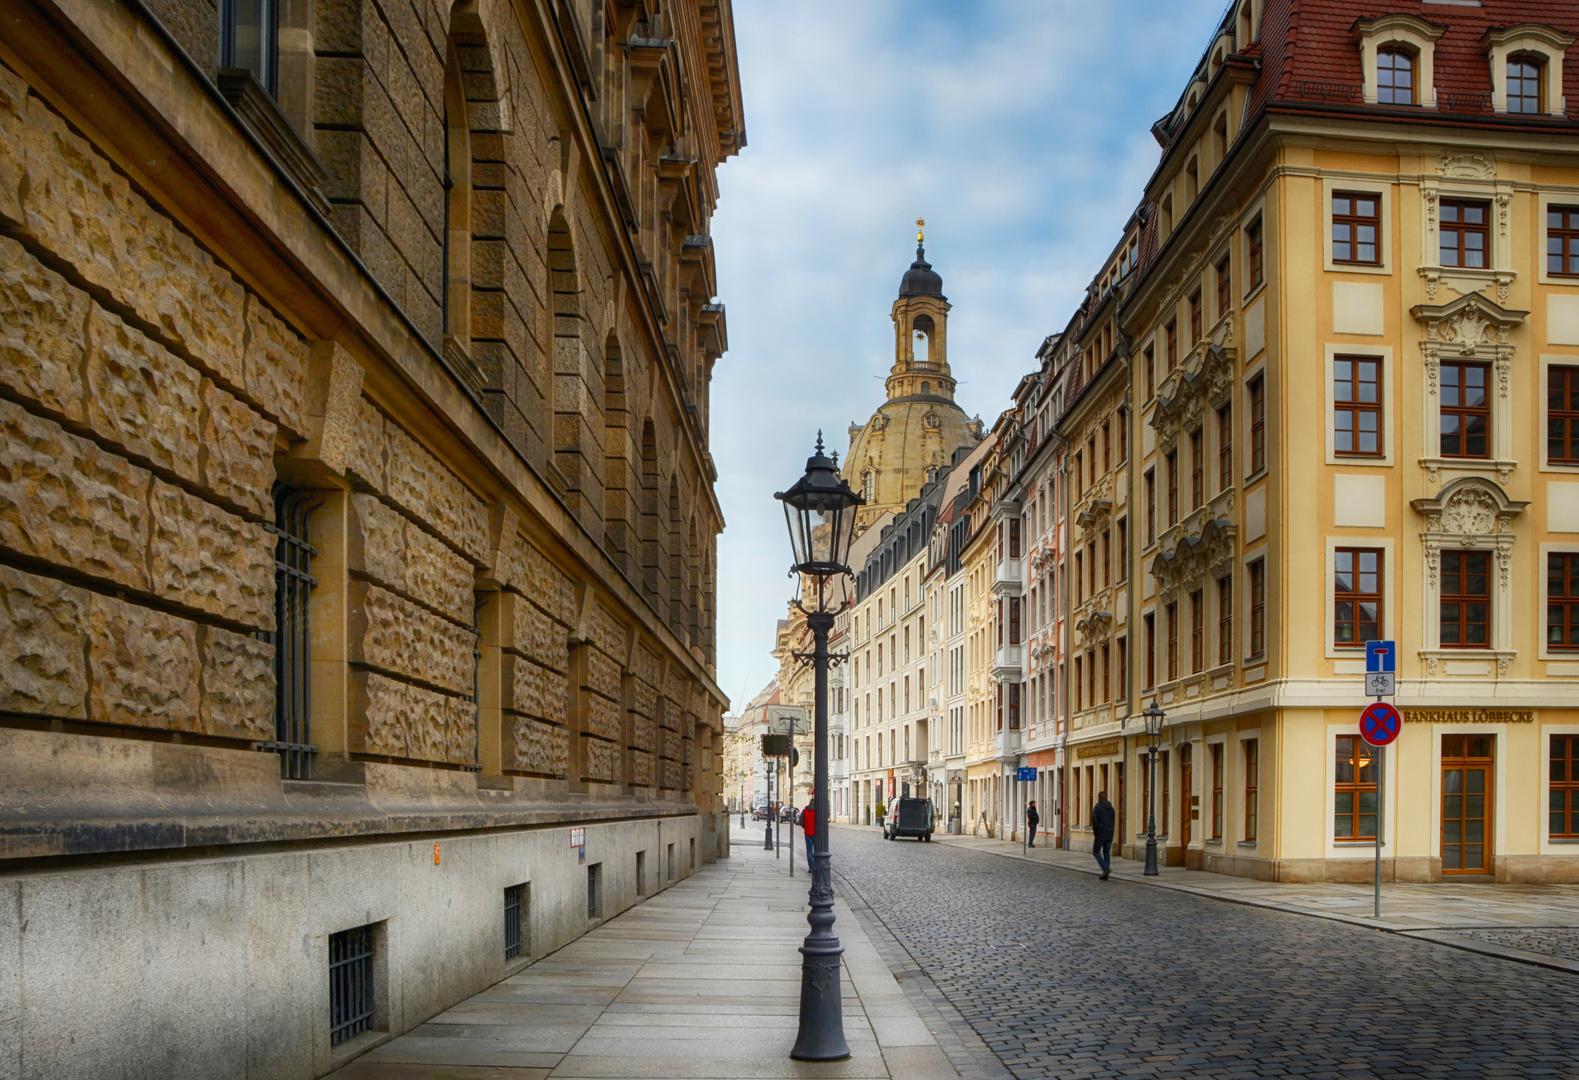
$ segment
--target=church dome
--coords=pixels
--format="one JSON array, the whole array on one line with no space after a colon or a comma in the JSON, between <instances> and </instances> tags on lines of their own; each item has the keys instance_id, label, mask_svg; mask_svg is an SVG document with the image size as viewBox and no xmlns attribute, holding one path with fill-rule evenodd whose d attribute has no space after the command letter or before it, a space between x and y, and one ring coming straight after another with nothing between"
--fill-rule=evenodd
<instances>
[{"instance_id":1,"label":"church dome","mask_svg":"<svg viewBox=\"0 0 1579 1080\"><path fill-rule=\"evenodd\" d=\"M899 294L900 298L915 296L931 296L942 297L942 281L940 276L924 258L924 247L918 245L916 260L902 278Z\"/></svg>"}]
</instances>

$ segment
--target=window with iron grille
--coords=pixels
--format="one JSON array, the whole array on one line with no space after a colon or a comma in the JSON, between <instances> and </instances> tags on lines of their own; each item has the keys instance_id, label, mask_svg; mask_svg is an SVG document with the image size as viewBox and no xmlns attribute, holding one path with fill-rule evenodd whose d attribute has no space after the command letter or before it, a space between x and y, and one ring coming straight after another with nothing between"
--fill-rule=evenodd
<instances>
[{"instance_id":1,"label":"window with iron grille","mask_svg":"<svg viewBox=\"0 0 1579 1080\"><path fill-rule=\"evenodd\" d=\"M646 851L637 851L635 858L635 868L636 890L638 896L646 895ZM843 736L840 736L841 746L843 741ZM840 758L844 756L841 751Z\"/></svg>"},{"instance_id":2,"label":"window with iron grille","mask_svg":"<svg viewBox=\"0 0 1579 1080\"><path fill-rule=\"evenodd\" d=\"M309 716L309 618L310 592L316 583L310 572L315 551L308 541L309 519L318 505L314 492L297 491L278 484L274 490L275 522L270 528L276 536L275 565L275 631L259 635L275 646L275 741L266 746L280 753L282 778L298 780L310 779L312 755L316 752L310 741Z\"/></svg>"},{"instance_id":3,"label":"window with iron grille","mask_svg":"<svg viewBox=\"0 0 1579 1080\"><path fill-rule=\"evenodd\" d=\"M599 918L601 909L600 880L601 863L588 866L587 871L587 918L592 919Z\"/></svg>"},{"instance_id":4,"label":"window with iron grille","mask_svg":"<svg viewBox=\"0 0 1579 1080\"><path fill-rule=\"evenodd\" d=\"M522 883L504 889L504 955L507 960L520 956L528 949L524 929L527 924L525 917L527 913L527 883Z\"/></svg>"},{"instance_id":5,"label":"window with iron grille","mask_svg":"<svg viewBox=\"0 0 1579 1080\"><path fill-rule=\"evenodd\" d=\"M373 974L375 925L370 924L329 935L329 965L331 1020L330 1038L331 1046L336 1046L372 1028L375 999Z\"/></svg>"}]
</instances>

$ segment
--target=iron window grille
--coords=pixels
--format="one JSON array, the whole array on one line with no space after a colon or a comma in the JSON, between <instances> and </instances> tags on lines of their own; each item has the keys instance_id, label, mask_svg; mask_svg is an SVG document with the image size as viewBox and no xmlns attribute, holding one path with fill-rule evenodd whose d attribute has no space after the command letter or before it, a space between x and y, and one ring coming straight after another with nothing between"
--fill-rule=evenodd
<instances>
[{"instance_id":1,"label":"iron window grille","mask_svg":"<svg viewBox=\"0 0 1579 1080\"><path fill-rule=\"evenodd\" d=\"M266 527L276 535L275 568L275 631L259 636L275 646L274 666L276 680L274 741L262 746L280 754L282 779L309 780L315 747L310 743L309 626L309 597L316 582L309 571L315 551L308 541L308 521L319 504L312 500L314 493L275 486L275 524Z\"/></svg>"},{"instance_id":2,"label":"iron window grille","mask_svg":"<svg viewBox=\"0 0 1579 1080\"><path fill-rule=\"evenodd\" d=\"M523 912L526 906L525 895L527 887L524 883L508 887L504 891L504 955L507 960L520 956L523 951Z\"/></svg>"},{"instance_id":3,"label":"iron window grille","mask_svg":"<svg viewBox=\"0 0 1579 1080\"><path fill-rule=\"evenodd\" d=\"M595 864L587 868L587 918L592 919L598 918L600 913L599 880L601 864Z\"/></svg>"},{"instance_id":4,"label":"iron window grille","mask_svg":"<svg viewBox=\"0 0 1579 1080\"><path fill-rule=\"evenodd\" d=\"M331 1022L330 1046L337 1046L371 1028L374 1014L374 984L373 979L374 925L367 925L329 935L329 963Z\"/></svg>"}]
</instances>

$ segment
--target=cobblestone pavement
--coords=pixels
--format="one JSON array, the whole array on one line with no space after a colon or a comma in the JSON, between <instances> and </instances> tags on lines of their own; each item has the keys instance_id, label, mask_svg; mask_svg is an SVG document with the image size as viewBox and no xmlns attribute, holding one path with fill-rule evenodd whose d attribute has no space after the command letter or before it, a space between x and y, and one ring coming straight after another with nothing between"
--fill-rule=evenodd
<instances>
[{"instance_id":1,"label":"cobblestone pavement","mask_svg":"<svg viewBox=\"0 0 1579 1080\"><path fill-rule=\"evenodd\" d=\"M1567 927L1520 927L1488 929L1458 929L1453 931L1456 935L1505 947L1579 962L1579 929Z\"/></svg>"},{"instance_id":2,"label":"cobblestone pavement","mask_svg":"<svg viewBox=\"0 0 1579 1080\"><path fill-rule=\"evenodd\" d=\"M835 864L863 920L877 919L1016 1077L1556 1077L1579 1078L1579 977L1381 932L1081 874L938 843L884 842L872 831L842 827L833 832Z\"/></svg>"}]
</instances>

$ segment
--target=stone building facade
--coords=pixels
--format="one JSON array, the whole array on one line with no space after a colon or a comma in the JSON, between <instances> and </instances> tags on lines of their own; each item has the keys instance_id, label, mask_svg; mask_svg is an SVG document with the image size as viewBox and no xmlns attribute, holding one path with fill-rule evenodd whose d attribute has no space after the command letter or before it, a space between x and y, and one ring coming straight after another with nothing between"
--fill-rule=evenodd
<instances>
[{"instance_id":1,"label":"stone building facade","mask_svg":"<svg viewBox=\"0 0 1579 1080\"><path fill-rule=\"evenodd\" d=\"M716 533L722 528L707 437L708 378L726 343L708 232L717 167L745 144L728 0L437 5L388 0L250 5L173 0L115 5L38 1L12 7L0 63L0 757L1 956L2 1074L90 1076L106 1059L157 1076L314 1077L461 999L728 850L719 825L722 694L714 681ZM366 969L361 997L331 994L332 956Z\"/></svg>"}]
</instances>

